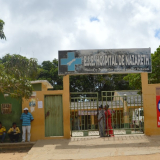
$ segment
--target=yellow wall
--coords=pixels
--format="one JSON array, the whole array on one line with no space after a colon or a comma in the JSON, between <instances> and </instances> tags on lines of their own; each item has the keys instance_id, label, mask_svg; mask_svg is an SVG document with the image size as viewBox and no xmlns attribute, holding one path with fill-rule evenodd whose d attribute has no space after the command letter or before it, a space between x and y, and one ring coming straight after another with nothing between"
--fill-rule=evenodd
<instances>
[{"instance_id":1,"label":"yellow wall","mask_svg":"<svg viewBox=\"0 0 160 160\"><path fill-rule=\"evenodd\" d=\"M143 100L144 116L144 124L145 134L148 135L160 135L160 128L157 127L157 118L156 101L156 87L160 87L160 84L148 84L148 73L141 73L142 88Z\"/></svg>"},{"instance_id":2,"label":"yellow wall","mask_svg":"<svg viewBox=\"0 0 160 160\"><path fill-rule=\"evenodd\" d=\"M61 137L62 138L70 138L70 102L69 79L69 75L63 77L63 90L59 90L53 91L50 90L48 91L46 86L42 84L42 91L36 91L36 106L33 108L29 107L29 100L27 100L23 99L22 108L22 109L26 107L30 109L29 110L32 114L34 118L34 120L31 125L32 129L31 130L31 141L35 141L41 139L47 139L52 138L50 137L45 137L45 117L44 112L45 114L44 107L44 96L47 95L62 95L63 103L63 121L64 137ZM156 87L160 87L160 84L148 84L148 74L146 73L141 73L142 85L143 100L144 112L144 124L145 134L148 135L160 135L160 128L157 127L157 120L156 99ZM38 101L42 101L43 103L43 108L38 108L38 104L37 106ZM59 137L52 137L53 138L61 138Z\"/></svg>"},{"instance_id":3,"label":"yellow wall","mask_svg":"<svg viewBox=\"0 0 160 160\"><path fill-rule=\"evenodd\" d=\"M31 124L31 141L35 141L41 139L47 139L51 138L51 137L45 137L45 115L44 96L47 95L62 95L63 103L63 123L64 137L52 137L53 138L70 138L70 101L69 82L69 75L63 77L63 90L57 90L53 91L49 90L47 92L47 88L46 86L42 84L42 91L35 91L36 93L36 106L32 108L30 107L29 106L29 100L27 100L23 99L22 108L22 112L25 107L29 108L29 112L33 115L34 119L34 120ZM38 101L42 101L43 103L43 108L38 108Z\"/></svg>"}]
</instances>

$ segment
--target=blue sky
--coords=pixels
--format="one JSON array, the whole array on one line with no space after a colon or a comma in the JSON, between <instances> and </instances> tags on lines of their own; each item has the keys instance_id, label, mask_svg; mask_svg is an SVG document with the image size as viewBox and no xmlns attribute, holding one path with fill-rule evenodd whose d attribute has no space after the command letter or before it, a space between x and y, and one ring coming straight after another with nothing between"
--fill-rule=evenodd
<instances>
[{"instance_id":1,"label":"blue sky","mask_svg":"<svg viewBox=\"0 0 160 160\"><path fill-rule=\"evenodd\" d=\"M140 1L134 0L82 0L78 1L74 0L34 0L30 1L14 0L15 1L7 0L0 0L0 18L5 21L4 31L6 35L7 39L6 41L0 40L0 57L4 56L6 53L15 54L20 54L29 58L37 58L40 63L45 60L53 60L54 58L58 58L58 50L93 49L137 48L146 48L151 47L152 54L160 44L160 20L159 22L160 14L160 0L142 0Z\"/></svg>"},{"instance_id":2,"label":"blue sky","mask_svg":"<svg viewBox=\"0 0 160 160\"><path fill-rule=\"evenodd\" d=\"M96 21L100 22L98 21L100 20L96 17L91 17L90 20L91 22Z\"/></svg>"},{"instance_id":3,"label":"blue sky","mask_svg":"<svg viewBox=\"0 0 160 160\"><path fill-rule=\"evenodd\" d=\"M155 32L155 37L159 39L160 39L160 29L157 29Z\"/></svg>"}]
</instances>

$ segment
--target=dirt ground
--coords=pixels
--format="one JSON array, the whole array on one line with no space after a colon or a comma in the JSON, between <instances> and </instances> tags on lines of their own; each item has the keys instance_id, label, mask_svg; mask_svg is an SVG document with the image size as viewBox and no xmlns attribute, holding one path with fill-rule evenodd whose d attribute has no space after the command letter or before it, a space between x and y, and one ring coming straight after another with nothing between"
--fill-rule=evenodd
<instances>
[{"instance_id":1,"label":"dirt ground","mask_svg":"<svg viewBox=\"0 0 160 160\"><path fill-rule=\"evenodd\" d=\"M24 152L20 153L18 152L14 152L16 153L0 153L0 160L23 160L23 158L27 153L28 152Z\"/></svg>"},{"instance_id":2,"label":"dirt ground","mask_svg":"<svg viewBox=\"0 0 160 160\"><path fill-rule=\"evenodd\" d=\"M160 158L160 154L153 154L151 155L146 155L130 156L122 156L106 157L91 159L82 159L85 160L159 160ZM28 153L0 153L0 160L23 160L23 157ZM65 160L65 156L64 159Z\"/></svg>"}]
</instances>

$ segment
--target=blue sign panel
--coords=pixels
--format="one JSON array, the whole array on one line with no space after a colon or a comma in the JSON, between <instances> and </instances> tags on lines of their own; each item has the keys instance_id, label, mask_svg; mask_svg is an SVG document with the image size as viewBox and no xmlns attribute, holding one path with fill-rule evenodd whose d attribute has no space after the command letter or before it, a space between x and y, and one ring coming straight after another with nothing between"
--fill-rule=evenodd
<instances>
[{"instance_id":1,"label":"blue sign panel","mask_svg":"<svg viewBox=\"0 0 160 160\"><path fill-rule=\"evenodd\" d=\"M75 65L82 64L82 59L80 58L75 58L75 53L73 52L67 52L67 58L61 59L61 65L67 65L68 67L68 71L75 71Z\"/></svg>"},{"instance_id":2,"label":"blue sign panel","mask_svg":"<svg viewBox=\"0 0 160 160\"><path fill-rule=\"evenodd\" d=\"M146 72L151 73L151 49L149 48L137 48L135 49L114 49L94 50L73 50L59 51L59 75L64 75L68 74L72 75L77 74L104 74L133 73L139 73Z\"/></svg>"}]
</instances>

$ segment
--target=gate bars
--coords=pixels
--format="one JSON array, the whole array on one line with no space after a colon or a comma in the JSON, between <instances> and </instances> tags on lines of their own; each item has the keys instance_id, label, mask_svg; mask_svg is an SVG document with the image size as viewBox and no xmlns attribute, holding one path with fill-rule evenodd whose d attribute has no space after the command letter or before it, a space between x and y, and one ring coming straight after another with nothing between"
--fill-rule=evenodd
<instances>
[{"instance_id":1,"label":"gate bars","mask_svg":"<svg viewBox=\"0 0 160 160\"><path fill-rule=\"evenodd\" d=\"M70 104L70 115L71 131L71 135L74 136L84 136L99 135L98 125L97 114L98 110L98 106L102 104L104 106L108 104L109 106L109 110L111 114L111 124L115 135L118 134L134 134L143 133L144 131L144 123L143 108L143 104L142 95L138 94L139 91L132 90L132 91L127 90L125 91L102 91L101 94L101 101L98 101L98 93L96 92L71 92L70 95L71 99ZM109 133L109 126L107 129L107 133Z\"/></svg>"},{"instance_id":2,"label":"gate bars","mask_svg":"<svg viewBox=\"0 0 160 160\"><path fill-rule=\"evenodd\" d=\"M71 133L72 131L71 135L80 136L86 136L88 135L88 131L94 132L94 131L98 130L97 114L98 100L98 93L96 92L71 92L70 94L71 98L70 113ZM98 133L97 134L98 136Z\"/></svg>"},{"instance_id":3,"label":"gate bars","mask_svg":"<svg viewBox=\"0 0 160 160\"><path fill-rule=\"evenodd\" d=\"M125 91L102 91L101 94L102 100L102 104L104 105L108 104L110 106L109 109L112 114L111 123L112 121L112 127L114 130L114 134L134 134L143 133L144 131L144 123L143 104L142 95L137 93L139 93L139 91L137 90L127 90Z\"/></svg>"}]
</instances>

